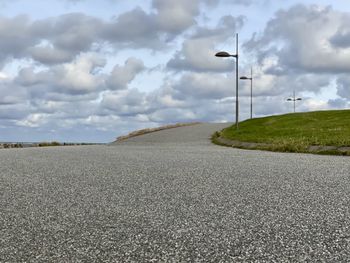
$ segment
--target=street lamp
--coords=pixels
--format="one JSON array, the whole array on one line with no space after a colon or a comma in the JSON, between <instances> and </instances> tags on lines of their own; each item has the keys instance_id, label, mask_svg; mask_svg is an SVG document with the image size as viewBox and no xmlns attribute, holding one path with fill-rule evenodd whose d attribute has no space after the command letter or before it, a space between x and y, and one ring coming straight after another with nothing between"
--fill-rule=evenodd
<instances>
[{"instance_id":1,"label":"street lamp","mask_svg":"<svg viewBox=\"0 0 350 263\"><path fill-rule=\"evenodd\" d=\"M296 111L296 101L300 101L303 99L301 98L296 98L295 95L295 89L293 92L293 98L288 98L287 101L293 101L294 105L294 114Z\"/></svg>"},{"instance_id":2,"label":"street lamp","mask_svg":"<svg viewBox=\"0 0 350 263\"><path fill-rule=\"evenodd\" d=\"M245 76L240 77L241 80L250 80L251 84L251 92L250 96L251 94L250 107L250 116L251 120L253 117L253 71L251 67L251 76L250 78Z\"/></svg>"},{"instance_id":3,"label":"street lamp","mask_svg":"<svg viewBox=\"0 0 350 263\"><path fill-rule=\"evenodd\" d=\"M238 129L239 125L238 126L239 118L239 109L238 92L238 63L239 59L238 50L238 34L236 34L236 53L235 55L229 54L230 53L224 51L216 53L215 56L218 57L226 58L229 57L234 57L236 60L236 129Z\"/></svg>"}]
</instances>

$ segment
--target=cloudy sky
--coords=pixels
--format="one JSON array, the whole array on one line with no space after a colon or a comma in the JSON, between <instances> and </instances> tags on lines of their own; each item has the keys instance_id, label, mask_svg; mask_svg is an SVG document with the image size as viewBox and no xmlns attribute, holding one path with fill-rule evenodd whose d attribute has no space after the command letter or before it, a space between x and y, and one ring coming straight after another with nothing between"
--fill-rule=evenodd
<instances>
[{"instance_id":1,"label":"cloudy sky","mask_svg":"<svg viewBox=\"0 0 350 263\"><path fill-rule=\"evenodd\" d=\"M251 65L254 71L254 116L258 117L267 115L287 113L293 110L293 105L285 100L295 92L304 100L296 106L298 111L350 108L350 3L346 0L127 0L0 0L0 141L50 141L54 140L70 142L111 142L117 136L136 129L158 126L170 123L200 121L219 122L234 121L235 89L234 60L215 58L216 51L224 50L235 53L235 34L239 32L240 52L240 75L249 74ZM240 80L240 120L249 118L249 82Z\"/></svg>"}]
</instances>

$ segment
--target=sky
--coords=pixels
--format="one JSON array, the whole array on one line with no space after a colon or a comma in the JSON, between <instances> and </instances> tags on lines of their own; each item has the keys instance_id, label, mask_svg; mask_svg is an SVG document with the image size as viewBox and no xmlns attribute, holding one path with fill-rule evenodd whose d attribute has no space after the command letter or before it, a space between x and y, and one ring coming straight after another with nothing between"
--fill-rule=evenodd
<instances>
[{"instance_id":1,"label":"sky","mask_svg":"<svg viewBox=\"0 0 350 263\"><path fill-rule=\"evenodd\" d=\"M112 142L116 137L134 130L181 122L233 122L235 118L235 60L214 57L217 51L235 52L235 34L239 33L239 75L249 75L253 67L253 116L258 117L288 113L293 111L293 105L286 100L295 93L303 100L297 102L297 112L333 109L348 109L350 104L350 3L346 0L127 0L0 0L0 141L26 142L49 141L72 142ZM250 81L239 81L239 120L244 120L250 117Z\"/></svg>"}]
</instances>

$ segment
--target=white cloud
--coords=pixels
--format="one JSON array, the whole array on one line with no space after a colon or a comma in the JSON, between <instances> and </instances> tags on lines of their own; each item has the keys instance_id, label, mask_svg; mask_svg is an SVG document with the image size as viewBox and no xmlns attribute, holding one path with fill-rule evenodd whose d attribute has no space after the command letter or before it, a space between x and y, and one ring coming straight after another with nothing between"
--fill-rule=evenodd
<instances>
[{"instance_id":1,"label":"white cloud","mask_svg":"<svg viewBox=\"0 0 350 263\"><path fill-rule=\"evenodd\" d=\"M286 73L296 72L329 73L338 73L350 71L350 48L343 44L336 47L332 45L339 34L339 30L345 27L350 19L350 14L333 10L330 6L326 7L316 6L318 5L308 6L299 4L287 10L281 10L277 12L275 17L269 21L263 33L260 37L255 35L245 46L250 51L256 50L260 59L261 60L272 55L278 58L279 67Z\"/></svg>"},{"instance_id":2,"label":"white cloud","mask_svg":"<svg viewBox=\"0 0 350 263\"><path fill-rule=\"evenodd\" d=\"M116 65L113 69L107 81L107 84L109 88L113 90L120 89L126 89L128 84L136 77L136 75L145 70L145 67L143 61L135 58L128 58L130 59L126 60L125 65L123 66Z\"/></svg>"},{"instance_id":3,"label":"white cloud","mask_svg":"<svg viewBox=\"0 0 350 263\"><path fill-rule=\"evenodd\" d=\"M94 71L104 66L106 61L94 55L82 55L72 62L54 66L48 70L34 72L34 68L25 68L20 71L18 76L15 81L25 86L37 86L32 89L32 92L36 92L34 88L41 90L44 88L47 91L51 90L59 93L82 94L96 91L102 88L104 84L104 78L100 75L94 74Z\"/></svg>"},{"instance_id":4,"label":"white cloud","mask_svg":"<svg viewBox=\"0 0 350 263\"><path fill-rule=\"evenodd\" d=\"M134 89L130 89L132 90L111 91L103 94L103 98L101 104L102 108L110 111L114 114L121 116L134 116L139 114L143 114L147 112L150 106L146 99L145 94L140 92L141 91Z\"/></svg>"},{"instance_id":5,"label":"white cloud","mask_svg":"<svg viewBox=\"0 0 350 263\"><path fill-rule=\"evenodd\" d=\"M199 13L199 0L194 0L190 1L186 0L179 0L175 1L171 0L153 0L152 6L157 10L157 14L155 19L162 29L168 31L177 33L182 31L188 28L196 23L195 18Z\"/></svg>"},{"instance_id":6,"label":"white cloud","mask_svg":"<svg viewBox=\"0 0 350 263\"><path fill-rule=\"evenodd\" d=\"M94 57L80 57L73 63L66 64L62 66L58 67L54 70L52 75L55 79L54 81L58 87L73 93L80 93L91 92L99 89L102 84L103 86L103 81L100 77L93 74L92 73L96 68L104 66L105 62L104 61Z\"/></svg>"},{"instance_id":7,"label":"white cloud","mask_svg":"<svg viewBox=\"0 0 350 263\"><path fill-rule=\"evenodd\" d=\"M2 72L0 72L0 81L3 80L5 80L9 78L9 77L6 73Z\"/></svg>"},{"instance_id":8,"label":"white cloud","mask_svg":"<svg viewBox=\"0 0 350 263\"><path fill-rule=\"evenodd\" d=\"M173 84L173 88L178 91L180 91L181 97L187 97L189 96L196 99L219 99L227 97L233 96L235 79L231 77L226 77L221 75L209 73L189 73L191 74L186 74L181 78L179 82Z\"/></svg>"},{"instance_id":9,"label":"white cloud","mask_svg":"<svg viewBox=\"0 0 350 263\"><path fill-rule=\"evenodd\" d=\"M219 59L214 56L217 45L224 42L233 35L236 31L244 25L244 18L240 17L236 18L231 16L223 16L220 20L217 26L211 29L208 28L198 27L192 35L183 42L182 49L175 53L174 57L167 64L168 68L178 71L186 70L200 72L207 72L211 71L216 72L226 72L232 70L234 65L233 60L227 60Z\"/></svg>"},{"instance_id":10,"label":"white cloud","mask_svg":"<svg viewBox=\"0 0 350 263\"><path fill-rule=\"evenodd\" d=\"M350 102L350 77L347 75L341 75L343 76L339 76L336 82L337 88L337 95L338 95L343 98L348 99Z\"/></svg>"},{"instance_id":11,"label":"white cloud","mask_svg":"<svg viewBox=\"0 0 350 263\"><path fill-rule=\"evenodd\" d=\"M44 64L46 64L51 65L49 64L63 63L71 61L74 57L74 55L66 50L65 50L54 48L50 45L45 45L47 46L38 46L32 47L28 49L33 59Z\"/></svg>"},{"instance_id":12,"label":"white cloud","mask_svg":"<svg viewBox=\"0 0 350 263\"><path fill-rule=\"evenodd\" d=\"M172 1L168 0L162 1L154 0L153 5L155 10L148 13L139 7L126 12L111 20L106 20L82 13L70 13L33 21L28 15L21 15L10 18L0 16L0 36L1 40L0 47L0 65L13 58L31 58L38 62L48 65L70 62L82 52L88 52L101 49L105 44L118 50L122 48L137 48L155 50L159 50L168 46L165 40L174 38L182 33L194 24L200 9L200 0L192 1Z\"/></svg>"},{"instance_id":13,"label":"white cloud","mask_svg":"<svg viewBox=\"0 0 350 263\"><path fill-rule=\"evenodd\" d=\"M330 109L330 107L328 103L328 101L323 100L309 99L301 103L301 108L308 111L312 111L325 110Z\"/></svg>"},{"instance_id":14,"label":"white cloud","mask_svg":"<svg viewBox=\"0 0 350 263\"><path fill-rule=\"evenodd\" d=\"M25 119L16 121L16 124L20 126L23 126L33 128L41 126L47 122L48 121L47 119L48 115L47 114L35 113L36 114L31 114L26 118Z\"/></svg>"},{"instance_id":15,"label":"white cloud","mask_svg":"<svg viewBox=\"0 0 350 263\"><path fill-rule=\"evenodd\" d=\"M185 109L173 108L169 108L167 109L160 109L149 115L149 119L154 122L163 123L170 123L170 122L174 123L178 122L183 123L181 122L195 121L197 120L197 116L193 111L193 109Z\"/></svg>"}]
</instances>

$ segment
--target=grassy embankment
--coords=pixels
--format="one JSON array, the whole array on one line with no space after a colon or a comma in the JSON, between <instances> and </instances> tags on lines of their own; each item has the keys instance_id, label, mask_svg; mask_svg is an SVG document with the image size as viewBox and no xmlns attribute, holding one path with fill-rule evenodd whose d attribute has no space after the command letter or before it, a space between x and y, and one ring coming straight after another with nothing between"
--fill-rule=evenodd
<instances>
[{"instance_id":1,"label":"grassy embankment","mask_svg":"<svg viewBox=\"0 0 350 263\"><path fill-rule=\"evenodd\" d=\"M308 152L324 154L350 155L350 110L342 110L338 111L324 111L290 114L260 118L245 121L240 123L238 132L234 125L214 134L212 138L214 143L241 148L288 152Z\"/></svg>"},{"instance_id":2,"label":"grassy embankment","mask_svg":"<svg viewBox=\"0 0 350 263\"><path fill-rule=\"evenodd\" d=\"M180 123L163 126L154 128L148 128L134 131L124 136L120 136L116 138L116 142L118 142L126 140L130 138L139 136L159 131L175 128L189 126L200 124L200 122L191 122L189 123Z\"/></svg>"}]
</instances>

